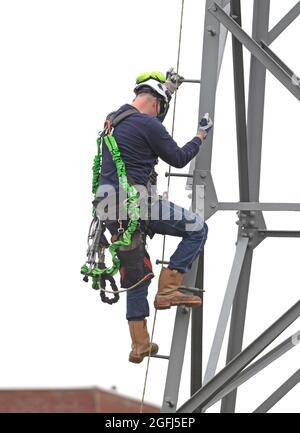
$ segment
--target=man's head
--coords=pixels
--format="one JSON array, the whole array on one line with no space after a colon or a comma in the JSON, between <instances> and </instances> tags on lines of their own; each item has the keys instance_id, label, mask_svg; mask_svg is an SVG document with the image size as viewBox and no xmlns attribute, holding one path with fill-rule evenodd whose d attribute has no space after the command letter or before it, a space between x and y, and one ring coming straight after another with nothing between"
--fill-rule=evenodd
<instances>
[{"instance_id":1,"label":"man's head","mask_svg":"<svg viewBox=\"0 0 300 433\"><path fill-rule=\"evenodd\" d=\"M136 107L136 103L143 104L143 112L158 117L159 120L163 121L167 113L169 107L169 103L171 96L168 91L165 85L165 79L164 75L158 72L149 73L142 74L137 77L136 84L134 91L137 96L134 102ZM149 110L147 112L144 110Z\"/></svg>"},{"instance_id":2,"label":"man's head","mask_svg":"<svg viewBox=\"0 0 300 433\"><path fill-rule=\"evenodd\" d=\"M159 117L161 113L161 106L163 102L158 96L151 92L149 88L145 87L139 91L136 96L136 97L133 102L133 106L134 106L140 111L151 116Z\"/></svg>"}]
</instances>

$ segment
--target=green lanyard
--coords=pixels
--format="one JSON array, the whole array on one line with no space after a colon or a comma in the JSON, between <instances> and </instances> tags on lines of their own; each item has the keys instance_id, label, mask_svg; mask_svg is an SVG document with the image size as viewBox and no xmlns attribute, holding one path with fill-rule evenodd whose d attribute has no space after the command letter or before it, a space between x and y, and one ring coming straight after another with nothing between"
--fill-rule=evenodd
<instances>
[{"instance_id":1,"label":"green lanyard","mask_svg":"<svg viewBox=\"0 0 300 433\"><path fill-rule=\"evenodd\" d=\"M98 188L101 171L101 165L102 157L101 146L102 138L114 162L119 180L121 186L126 193L128 197L126 201L126 209L129 216L129 220L127 228L123 234L121 239L114 242L108 247L112 257L112 266L109 268L100 269L96 264L90 271L86 263L81 269L81 273L87 276L91 276L93 279L93 286L97 285L97 280L101 274L115 275L119 270L120 266L120 262L117 256L117 250L122 246L126 247L131 245L133 233L136 231L139 218L140 220L140 209L138 205L138 191L131 185L130 185L127 178L125 165L121 157L119 148L113 135L111 134L106 134L100 136L97 140L97 146L98 152L94 159L93 170L92 191L95 196ZM95 217L96 210L94 208L93 212Z\"/></svg>"}]
</instances>

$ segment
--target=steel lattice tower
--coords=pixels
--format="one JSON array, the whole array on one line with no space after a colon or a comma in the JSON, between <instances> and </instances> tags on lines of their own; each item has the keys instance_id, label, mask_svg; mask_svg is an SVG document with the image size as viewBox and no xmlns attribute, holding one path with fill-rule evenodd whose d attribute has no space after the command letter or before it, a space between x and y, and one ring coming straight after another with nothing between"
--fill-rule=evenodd
<instances>
[{"instance_id":1,"label":"steel lattice tower","mask_svg":"<svg viewBox=\"0 0 300 433\"><path fill-rule=\"evenodd\" d=\"M270 0L254 0L253 23L252 38L242 29L241 4L240 0L206 0L199 111L199 116L208 111L214 119L218 81L228 31L232 36L232 44L235 96L239 185L239 203L226 203L218 201L211 172L211 165L213 145L213 134L209 135L199 154L191 164L188 185L192 190L192 206L194 211L201 213L199 195L204 192L204 212L206 220L218 211L234 210L238 212L238 232L236 250L206 371L202 382L202 309L190 310L180 306L177 311L162 410L164 412L176 412L180 380L190 316L192 324L191 363L191 398L179 408L178 412L201 412L222 398L221 412L235 412L237 387L246 381L296 345L300 339L300 332L293 335L262 357L256 360L259 354L267 347L300 316L300 300L251 344L242 350L243 339L252 261L255 248L267 237L300 237L300 231L281 230L277 231L267 229L263 215L263 211L300 211L300 203L263 203L259 201L266 79L267 70L277 78L296 98L300 101L300 80L291 70L270 48L271 43L300 15L300 2L269 31ZM254 412L266 412L271 408L300 381L300 370L298 370L264 402ZM203 253L194 264L184 281L186 287L195 287L203 289ZM219 373L215 374L230 313L231 318L226 365ZM243 54L244 47L251 52L248 107L246 110L245 81Z\"/></svg>"}]
</instances>

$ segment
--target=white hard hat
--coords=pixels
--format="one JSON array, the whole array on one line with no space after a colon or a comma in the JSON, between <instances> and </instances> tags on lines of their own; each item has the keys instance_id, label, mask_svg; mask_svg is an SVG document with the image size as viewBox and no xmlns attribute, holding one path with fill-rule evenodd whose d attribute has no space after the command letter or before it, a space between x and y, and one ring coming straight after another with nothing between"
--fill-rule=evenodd
<instances>
[{"instance_id":1,"label":"white hard hat","mask_svg":"<svg viewBox=\"0 0 300 433\"><path fill-rule=\"evenodd\" d=\"M137 94L145 88L150 88L151 93L155 96L158 97L161 102L161 106L160 115L157 117L162 121L163 121L166 115L169 108L169 102L171 98L171 96L165 84L165 83L159 81L153 78L149 78L144 81L140 82L137 83L134 89L135 94Z\"/></svg>"},{"instance_id":2,"label":"white hard hat","mask_svg":"<svg viewBox=\"0 0 300 433\"><path fill-rule=\"evenodd\" d=\"M146 86L149 87L156 93L168 102L169 102L168 93L168 91L166 85L152 78L148 78L150 79L144 81L137 84L136 85L134 89L135 93L137 94L139 89Z\"/></svg>"}]
</instances>

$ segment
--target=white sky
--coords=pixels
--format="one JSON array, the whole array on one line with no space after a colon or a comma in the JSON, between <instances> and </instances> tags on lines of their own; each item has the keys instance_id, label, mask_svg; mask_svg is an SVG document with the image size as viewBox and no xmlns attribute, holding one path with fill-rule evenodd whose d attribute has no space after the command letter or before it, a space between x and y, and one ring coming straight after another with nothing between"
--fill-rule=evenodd
<instances>
[{"instance_id":1,"label":"white sky","mask_svg":"<svg viewBox=\"0 0 300 433\"><path fill-rule=\"evenodd\" d=\"M125 297L113 307L102 304L97 293L82 281L79 271L85 259L87 230L91 217L91 164L96 149L95 140L107 113L133 98L134 79L139 72L156 69L164 71L176 64L181 0L151 1L39 0L0 0L1 77L0 84L1 147L0 174L2 213L0 230L2 267L0 301L1 388L59 388L99 386L108 389L115 385L119 393L141 398L146 364L134 365L127 362L130 345L129 333L125 317ZM299 102L268 73L261 188L261 201L299 202ZM255 250L244 344L249 344L299 299L299 239L268 239ZM234 254L237 228L235 212L214 215L208 222L210 231L205 254L205 358L207 360ZM212 171L219 201L237 201L238 195L231 44L228 40L218 91ZM237 411L252 411L299 367L299 345L240 388ZM186 0L180 73L187 78L200 78L204 9L204 1ZM197 125L199 89L196 85L187 84L180 87L175 138L181 146L194 135ZM300 24L299 18L271 47L293 69L300 74L299 50ZM167 365L166 360L151 360L146 400L161 406ZM175 310L158 312L155 337L163 355L169 353ZM299 213L264 213L269 229L299 229ZM274 407L273 412L299 412L300 385ZM189 206L183 180L171 181L171 198L179 204ZM287 0L283 2L272 1L271 27L296 3ZM187 350L179 402L183 403L189 396L189 354ZM157 235L150 243L150 252L153 262L161 256L162 238ZM244 25L250 33L252 1L244 0ZM159 187L161 192L166 189L166 164L159 163ZM300 329L299 320L277 340L276 344ZM179 241L168 239L166 257L170 255ZM149 298L152 312L150 322L152 326L155 279ZM164 125L171 130L171 110ZM249 53L245 55L247 73L249 69ZM223 351L220 367L225 363Z\"/></svg>"}]
</instances>

